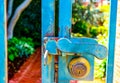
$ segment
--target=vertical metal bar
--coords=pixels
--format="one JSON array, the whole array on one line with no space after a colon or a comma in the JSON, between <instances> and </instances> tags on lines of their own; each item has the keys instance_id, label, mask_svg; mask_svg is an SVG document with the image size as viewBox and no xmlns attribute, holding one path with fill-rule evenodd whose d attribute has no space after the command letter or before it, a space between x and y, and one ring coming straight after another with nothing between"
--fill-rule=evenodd
<instances>
[{"instance_id":1,"label":"vertical metal bar","mask_svg":"<svg viewBox=\"0 0 120 83\"><path fill-rule=\"evenodd\" d=\"M53 37L55 33L54 28L54 20L55 20L54 16L55 6L54 7L55 3L55 0L42 0L42 8L41 6L42 10L42 61L41 59L42 63L41 61L42 65L42 83L54 83L54 56L52 56L52 59L50 64L46 65L44 65L44 57L43 56L44 52L43 51L44 37L48 37L52 36Z\"/></svg>"},{"instance_id":2,"label":"vertical metal bar","mask_svg":"<svg viewBox=\"0 0 120 83\"><path fill-rule=\"evenodd\" d=\"M72 0L59 0L59 37L65 37L69 38L70 37L71 27L72 12ZM60 67L61 69L63 65L67 65L65 64L61 64L60 60L61 61L63 61L62 56L59 56L59 61L58 65L59 63L58 70L58 83L69 83L70 80L65 80L68 78L62 78L62 76L60 76L60 70L61 72Z\"/></svg>"},{"instance_id":3,"label":"vertical metal bar","mask_svg":"<svg viewBox=\"0 0 120 83\"><path fill-rule=\"evenodd\" d=\"M110 8L110 20L109 24L110 22L109 27L110 27L109 30L109 43L108 56L107 69L107 81L105 82L109 83L113 83L113 79L114 67L114 59L115 55L114 57L115 53L114 55L115 49L115 45L116 31L116 26L117 12L117 0L111 0L111 1L110 5L111 3Z\"/></svg>"},{"instance_id":4,"label":"vertical metal bar","mask_svg":"<svg viewBox=\"0 0 120 83\"><path fill-rule=\"evenodd\" d=\"M72 0L59 0L59 37L70 37L71 27L72 11Z\"/></svg>"},{"instance_id":5,"label":"vertical metal bar","mask_svg":"<svg viewBox=\"0 0 120 83\"><path fill-rule=\"evenodd\" d=\"M6 77L6 72L7 74L6 67L7 60L6 51L6 31L5 33L6 29L6 19L5 21L6 17L5 19L6 15L5 10L5 0L0 0L1 5L0 6L0 83L5 83L7 78Z\"/></svg>"}]
</instances>

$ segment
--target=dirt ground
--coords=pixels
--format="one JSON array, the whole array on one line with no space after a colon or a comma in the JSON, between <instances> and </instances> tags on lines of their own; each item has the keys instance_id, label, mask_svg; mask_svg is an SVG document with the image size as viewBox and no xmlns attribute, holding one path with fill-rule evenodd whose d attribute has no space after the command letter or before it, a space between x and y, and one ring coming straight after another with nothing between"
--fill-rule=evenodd
<instances>
[{"instance_id":1,"label":"dirt ground","mask_svg":"<svg viewBox=\"0 0 120 83\"><path fill-rule=\"evenodd\" d=\"M38 48L35 53L30 56L26 62L22 65L20 69L14 76L10 81L9 79L9 83L41 83L41 72L40 65L41 67L40 60L41 60L40 57L41 53L40 55L40 48Z\"/></svg>"}]
</instances>

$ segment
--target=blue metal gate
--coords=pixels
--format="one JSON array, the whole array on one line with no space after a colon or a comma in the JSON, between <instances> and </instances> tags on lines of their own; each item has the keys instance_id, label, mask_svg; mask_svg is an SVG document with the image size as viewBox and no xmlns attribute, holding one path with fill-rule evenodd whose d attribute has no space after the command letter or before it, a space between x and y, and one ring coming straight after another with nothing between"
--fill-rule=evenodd
<instances>
[{"instance_id":1,"label":"blue metal gate","mask_svg":"<svg viewBox=\"0 0 120 83\"><path fill-rule=\"evenodd\" d=\"M54 83L55 81L59 83L69 83L70 80L93 80L93 69L94 65L93 60L94 62L94 57L101 59L105 58L105 57L107 53L107 49L103 46L98 44L94 39L86 38L70 38L71 28L72 1L70 0L59 0L59 26L58 30L59 34L58 37L55 37L55 27L54 29L55 21L55 0L42 0L42 83ZM110 22L109 29L109 44L108 53L107 74L107 83L113 83L114 63L114 52L115 44L116 26L117 6L117 0L111 0ZM0 8L0 48L1 46L0 54L1 58L0 59L0 66L1 64L0 73L0 83L4 83L7 82L7 73L6 69L7 64L6 45L6 4L5 6L6 0L0 0L1 3ZM59 73L57 74L56 75L56 71ZM56 70L53 69L58 69ZM56 78L57 76L57 80Z\"/></svg>"},{"instance_id":2,"label":"blue metal gate","mask_svg":"<svg viewBox=\"0 0 120 83\"><path fill-rule=\"evenodd\" d=\"M71 79L72 80L93 80L94 74L93 76L94 70L94 57L97 57L98 59L102 59L106 57L106 55L108 55L107 74L107 83L113 83L113 79L114 59L114 55L115 41L116 28L116 24L117 4L117 0L111 0L110 22L109 24L110 29L109 30L109 48L108 50L103 46L98 44L94 39L88 38L72 38L70 37L71 29L72 8L72 0L59 0L59 16L58 37L55 37L55 0L43 0L42 3L42 83L55 83L53 82L60 83L69 83Z\"/></svg>"}]
</instances>

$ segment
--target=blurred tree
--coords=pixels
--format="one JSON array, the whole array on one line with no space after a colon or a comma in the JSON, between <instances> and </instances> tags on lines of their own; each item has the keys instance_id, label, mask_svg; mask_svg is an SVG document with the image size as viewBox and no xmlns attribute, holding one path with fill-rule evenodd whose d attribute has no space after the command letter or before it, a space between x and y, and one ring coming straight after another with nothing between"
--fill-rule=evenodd
<instances>
[{"instance_id":1,"label":"blurred tree","mask_svg":"<svg viewBox=\"0 0 120 83\"><path fill-rule=\"evenodd\" d=\"M31 2L33 0L25 0L17 7L15 11L13 11L13 7L14 3L13 5L14 0L7 0L8 6L7 10L8 8L7 15L8 19L7 17L8 23L8 39L10 39L14 36L13 35L14 28L21 14L28 6Z\"/></svg>"},{"instance_id":2,"label":"blurred tree","mask_svg":"<svg viewBox=\"0 0 120 83\"><path fill-rule=\"evenodd\" d=\"M92 37L96 36L97 32L96 33L97 28L95 31L95 28L93 32L92 30L93 33L94 31L95 35L93 35L92 36L91 31L93 27L97 27L96 28L100 26L103 26L103 24L105 20L103 17L104 17L104 13L96 8L94 5L90 4L87 6L85 6L81 3L73 3L72 16L72 28L73 26L72 31L74 33L78 33L83 34L83 35L88 37Z\"/></svg>"},{"instance_id":3,"label":"blurred tree","mask_svg":"<svg viewBox=\"0 0 120 83\"><path fill-rule=\"evenodd\" d=\"M41 35L41 0L33 0L30 4L22 13L20 17L15 26L14 31L14 37L20 38L23 37L29 38L28 37L33 39L33 43L35 43L35 47L39 47L40 45L40 43L41 39L40 41L41 37L40 39ZM15 11L15 8L24 0L18 0L20 1L15 0L14 3L13 11L14 9Z\"/></svg>"}]
</instances>

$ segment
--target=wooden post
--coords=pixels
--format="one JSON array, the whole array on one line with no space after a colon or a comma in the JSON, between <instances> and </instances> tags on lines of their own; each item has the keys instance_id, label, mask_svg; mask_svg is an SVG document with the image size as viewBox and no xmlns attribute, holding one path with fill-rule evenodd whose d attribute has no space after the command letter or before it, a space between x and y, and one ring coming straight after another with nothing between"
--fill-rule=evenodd
<instances>
[{"instance_id":1,"label":"wooden post","mask_svg":"<svg viewBox=\"0 0 120 83\"><path fill-rule=\"evenodd\" d=\"M7 81L7 70L6 72L7 66L7 58L6 53L7 55L6 46L6 14L5 5L6 7L5 2L7 0L0 0L0 83L6 83Z\"/></svg>"}]
</instances>

